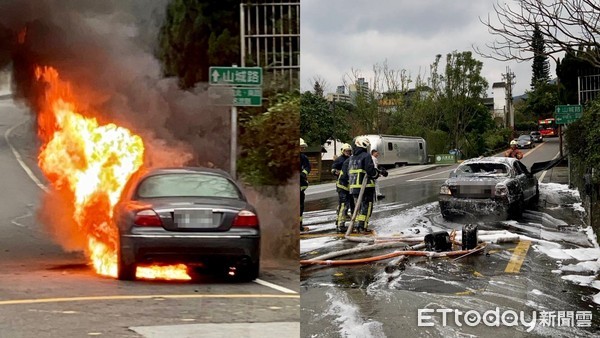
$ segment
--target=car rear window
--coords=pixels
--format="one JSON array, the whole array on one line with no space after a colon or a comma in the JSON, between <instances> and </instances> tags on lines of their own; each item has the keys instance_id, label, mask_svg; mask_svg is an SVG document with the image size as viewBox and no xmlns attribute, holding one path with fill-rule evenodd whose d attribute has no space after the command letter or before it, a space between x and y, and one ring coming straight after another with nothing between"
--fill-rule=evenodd
<instances>
[{"instance_id":1,"label":"car rear window","mask_svg":"<svg viewBox=\"0 0 600 338\"><path fill-rule=\"evenodd\" d=\"M209 197L240 198L240 193L236 186L226 178L214 175L197 173L178 173L176 174L164 174L147 177L139 185L137 189L137 196L141 198L172 197Z\"/></svg>"},{"instance_id":2,"label":"car rear window","mask_svg":"<svg viewBox=\"0 0 600 338\"><path fill-rule=\"evenodd\" d=\"M487 176L491 175L496 176L509 176L509 168L505 164L499 163L471 163L469 164L464 164L458 167L455 172L455 176Z\"/></svg>"}]
</instances>

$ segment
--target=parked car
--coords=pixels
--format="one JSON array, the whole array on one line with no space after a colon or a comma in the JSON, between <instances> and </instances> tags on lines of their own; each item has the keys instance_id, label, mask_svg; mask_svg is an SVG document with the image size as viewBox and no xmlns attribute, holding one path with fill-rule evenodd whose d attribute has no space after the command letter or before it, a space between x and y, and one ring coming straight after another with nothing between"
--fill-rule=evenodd
<instances>
[{"instance_id":1,"label":"parked car","mask_svg":"<svg viewBox=\"0 0 600 338\"><path fill-rule=\"evenodd\" d=\"M119 232L118 259L118 278L124 280L134 280L138 264L164 264L180 263L222 267L224 272L234 272L237 278L244 281L256 279L259 273L260 237L259 220L254 207L249 204L239 185L223 170L200 168L161 168L136 173L128 182L116 207L114 217Z\"/></svg>"},{"instance_id":2,"label":"parked car","mask_svg":"<svg viewBox=\"0 0 600 338\"><path fill-rule=\"evenodd\" d=\"M502 218L520 218L527 202L536 205L539 199L539 188L537 178L527 170L526 166L515 158L503 157L485 157L466 160L454 170L440 188L439 203L442 215L446 219L451 219L456 216L463 215L495 215Z\"/></svg>"},{"instance_id":3,"label":"parked car","mask_svg":"<svg viewBox=\"0 0 600 338\"><path fill-rule=\"evenodd\" d=\"M539 142L537 143L543 142L543 138L542 134L538 131L532 131L530 134L534 142Z\"/></svg>"},{"instance_id":4,"label":"parked car","mask_svg":"<svg viewBox=\"0 0 600 338\"><path fill-rule=\"evenodd\" d=\"M530 135L521 135L516 139L517 143L517 147L520 148L527 148L531 149L531 148L535 147L534 141L532 136Z\"/></svg>"}]
</instances>

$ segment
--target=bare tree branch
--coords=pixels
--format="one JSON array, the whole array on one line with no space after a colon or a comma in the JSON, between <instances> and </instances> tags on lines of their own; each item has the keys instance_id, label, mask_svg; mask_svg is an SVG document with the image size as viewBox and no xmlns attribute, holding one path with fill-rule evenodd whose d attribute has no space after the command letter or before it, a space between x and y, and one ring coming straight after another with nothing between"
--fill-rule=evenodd
<instances>
[{"instance_id":1,"label":"bare tree branch","mask_svg":"<svg viewBox=\"0 0 600 338\"><path fill-rule=\"evenodd\" d=\"M473 46L476 53L483 57L504 61L512 60L521 61L528 61L534 57L531 42L535 25L537 24L544 38L546 56L556 60L559 53L566 52L579 51L576 56L585 59L595 66L600 67L600 2L596 0L519 0L511 4L496 2L493 6L495 14L495 21L489 16L485 19L479 18L494 38L493 42L485 44L492 52L484 52L478 46Z\"/></svg>"}]
</instances>

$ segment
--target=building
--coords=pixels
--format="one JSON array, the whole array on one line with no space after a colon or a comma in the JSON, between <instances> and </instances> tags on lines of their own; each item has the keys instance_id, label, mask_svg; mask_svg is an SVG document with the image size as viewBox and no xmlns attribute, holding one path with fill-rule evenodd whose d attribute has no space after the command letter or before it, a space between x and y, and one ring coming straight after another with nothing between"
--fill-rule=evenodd
<instances>
[{"instance_id":1,"label":"building","mask_svg":"<svg viewBox=\"0 0 600 338\"><path fill-rule=\"evenodd\" d=\"M512 105L512 99L507 99L507 88L505 82L495 82L492 86L492 100L493 98L492 116L494 120L497 124L505 127L510 126L510 112L514 111Z\"/></svg>"}]
</instances>

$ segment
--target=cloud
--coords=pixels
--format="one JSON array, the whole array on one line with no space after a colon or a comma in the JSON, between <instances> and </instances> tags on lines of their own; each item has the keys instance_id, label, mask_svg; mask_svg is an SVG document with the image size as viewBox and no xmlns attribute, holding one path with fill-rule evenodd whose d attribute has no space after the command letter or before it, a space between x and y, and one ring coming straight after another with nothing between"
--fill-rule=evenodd
<instances>
[{"instance_id":1,"label":"cloud","mask_svg":"<svg viewBox=\"0 0 600 338\"><path fill-rule=\"evenodd\" d=\"M429 72L429 67L437 54L445 55L454 51L472 51L475 57L484 63L483 73L490 85L490 92L492 83L501 81L508 65L516 75L516 85L514 91L516 95L522 94L529 86L531 75L531 63L502 62L486 59L473 52L473 44L485 50L485 44L491 42L493 38L479 20L493 14L493 1L471 1L467 0L445 1L413 1L407 0L391 1L330 0L326 1L306 0L302 2L301 43L301 90L310 90L313 77L318 76L326 80L328 86L327 90L332 91L352 69L360 69L367 81L372 75L373 65L387 61L390 68L399 70L403 69L410 73L413 81L419 74L426 77Z\"/></svg>"}]
</instances>

